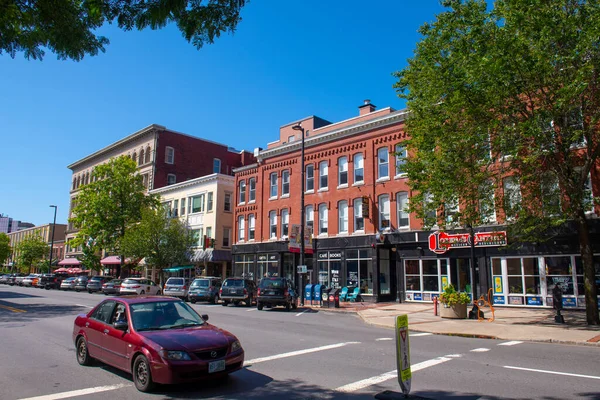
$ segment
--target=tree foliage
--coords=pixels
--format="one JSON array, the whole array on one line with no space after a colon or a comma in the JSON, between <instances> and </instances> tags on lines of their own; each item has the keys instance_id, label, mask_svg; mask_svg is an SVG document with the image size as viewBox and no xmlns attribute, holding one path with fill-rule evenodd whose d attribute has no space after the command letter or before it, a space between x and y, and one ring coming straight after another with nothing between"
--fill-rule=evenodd
<instances>
[{"instance_id":1,"label":"tree foliage","mask_svg":"<svg viewBox=\"0 0 600 400\"><path fill-rule=\"evenodd\" d=\"M12 250L11 249L9 236L5 233L0 233L0 265L3 265L10 255Z\"/></svg>"},{"instance_id":2,"label":"tree foliage","mask_svg":"<svg viewBox=\"0 0 600 400\"><path fill-rule=\"evenodd\" d=\"M25 238L17 244L16 251L18 255L17 262L20 270L25 273L29 272L30 273L35 263L36 266L38 262L42 260L45 255L49 254L49 245L39 236L33 235Z\"/></svg>"},{"instance_id":3,"label":"tree foliage","mask_svg":"<svg viewBox=\"0 0 600 400\"><path fill-rule=\"evenodd\" d=\"M30 2L19 0L5 0L0 3L0 54L5 52L14 58L17 52L23 52L26 58L42 59L45 53L43 47L55 52L59 59L71 59L79 61L86 55L97 55L100 50L104 53L109 42L108 38L96 34L96 30L107 23L114 24L126 31L134 29L141 30L147 28L160 29L171 23L175 23L186 40L199 49L206 43L212 44L223 32L234 32L237 25L241 20L240 13L247 0L160 0L138 1L85 0L81 1L65 0L37 0Z\"/></svg>"},{"instance_id":4,"label":"tree foliage","mask_svg":"<svg viewBox=\"0 0 600 400\"><path fill-rule=\"evenodd\" d=\"M146 195L141 176L137 172L136 162L125 156L121 156L110 160L105 164L97 166L94 170L92 180L89 184L83 186L74 201L73 216L70 221L78 231L76 236L72 241L72 246L92 246L91 252L96 249L103 249L113 254L120 255L122 251L121 244L127 230L140 221L142 216L142 210L148 207L158 207L158 201L156 195ZM120 269L116 272L120 276Z\"/></svg>"},{"instance_id":5,"label":"tree foliage","mask_svg":"<svg viewBox=\"0 0 600 400\"><path fill-rule=\"evenodd\" d=\"M156 267L160 272L164 268L173 264L184 263L188 261L188 252L193 243L193 239L189 233L186 224L176 218L170 218L163 208L154 209L148 208L142 212L142 217L140 223L131 228L124 237L123 242L123 251L125 255L137 258L144 258L147 265Z\"/></svg>"},{"instance_id":6,"label":"tree foliage","mask_svg":"<svg viewBox=\"0 0 600 400\"><path fill-rule=\"evenodd\" d=\"M406 167L412 191L411 208L431 226L437 223L441 228L483 225L493 221L492 209L498 210L498 219L509 222L511 240L542 240L570 219L577 225L584 270L588 322L599 324L596 300L595 274L589 236L588 213L593 207L588 178L590 172L598 174L600 99L600 6L597 1L575 0L497 0L492 7L482 0L449 0L442 3L449 9L440 14L433 23L423 25L420 30L423 37L407 67L395 74L399 78L395 86L408 105L409 159Z\"/></svg>"}]
</instances>

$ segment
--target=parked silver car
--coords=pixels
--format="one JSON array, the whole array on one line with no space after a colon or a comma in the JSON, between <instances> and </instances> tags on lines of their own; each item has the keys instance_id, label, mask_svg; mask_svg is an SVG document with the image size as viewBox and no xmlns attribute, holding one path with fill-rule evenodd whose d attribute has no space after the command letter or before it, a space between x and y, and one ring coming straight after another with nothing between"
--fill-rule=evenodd
<instances>
[{"instance_id":1,"label":"parked silver car","mask_svg":"<svg viewBox=\"0 0 600 400\"><path fill-rule=\"evenodd\" d=\"M163 291L164 295L169 296L178 297L182 299L187 300L188 293L189 287L189 279L180 277L170 277L164 285L164 289Z\"/></svg>"}]
</instances>

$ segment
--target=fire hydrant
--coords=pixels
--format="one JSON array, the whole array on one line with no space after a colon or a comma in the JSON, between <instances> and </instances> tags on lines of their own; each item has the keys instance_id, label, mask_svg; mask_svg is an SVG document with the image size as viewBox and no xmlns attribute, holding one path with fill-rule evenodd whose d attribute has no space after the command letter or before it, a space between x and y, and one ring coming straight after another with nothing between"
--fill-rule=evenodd
<instances>
[{"instance_id":1,"label":"fire hydrant","mask_svg":"<svg viewBox=\"0 0 600 400\"><path fill-rule=\"evenodd\" d=\"M438 316L438 298L437 296L433 298L434 310L434 315L437 316Z\"/></svg>"}]
</instances>

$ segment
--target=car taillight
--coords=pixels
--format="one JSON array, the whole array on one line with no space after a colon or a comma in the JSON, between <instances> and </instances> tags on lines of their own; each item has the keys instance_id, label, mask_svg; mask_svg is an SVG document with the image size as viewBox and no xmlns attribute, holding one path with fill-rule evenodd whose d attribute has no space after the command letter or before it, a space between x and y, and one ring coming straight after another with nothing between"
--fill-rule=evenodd
<instances>
[{"instance_id":1,"label":"car taillight","mask_svg":"<svg viewBox=\"0 0 600 400\"><path fill-rule=\"evenodd\" d=\"M132 288L136 288L136 289L141 287L139 286L141 285L138 285L130 287Z\"/></svg>"},{"instance_id":2,"label":"car taillight","mask_svg":"<svg viewBox=\"0 0 600 400\"><path fill-rule=\"evenodd\" d=\"M120 286L122 285L116 285L113 287L118 288L122 287Z\"/></svg>"},{"instance_id":3,"label":"car taillight","mask_svg":"<svg viewBox=\"0 0 600 400\"><path fill-rule=\"evenodd\" d=\"M260 296L261 289L259 287L257 290L257 295Z\"/></svg>"},{"instance_id":4,"label":"car taillight","mask_svg":"<svg viewBox=\"0 0 600 400\"><path fill-rule=\"evenodd\" d=\"M107 287L107 284L106 283L101 286L103 287Z\"/></svg>"},{"instance_id":5,"label":"car taillight","mask_svg":"<svg viewBox=\"0 0 600 400\"><path fill-rule=\"evenodd\" d=\"M182 288L184 290L188 289L186 288L188 287L184 285Z\"/></svg>"},{"instance_id":6,"label":"car taillight","mask_svg":"<svg viewBox=\"0 0 600 400\"><path fill-rule=\"evenodd\" d=\"M284 292L284 296L288 296L289 294L289 293L288 289L285 289Z\"/></svg>"},{"instance_id":7,"label":"car taillight","mask_svg":"<svg viewBox=\"0 0 600 400\"><path fill-rule=\"evenodd\" d=\"M244 292L243 290L244 295L248 294L247 288L246 290L244 287Z\"/></svg>"},{"instance_id":8,"label":"car taillight","mask_svg":"<svg viewBox=\"0 0 600 400\"><path fill-rule=\"evenodd\" d=\"M222 294L222 289L219 289L219 293Z\"/></svg>"},{"instance_id":9,"label":"car taillight","mask_svg":"<svg viewBox=\"0 0 600 400\"><path fill-rule=\"evenodd\" d=\"M210 291L211 291L215 288L212 286L211 286L207 289Z\"/></svg>"}]
</instances>

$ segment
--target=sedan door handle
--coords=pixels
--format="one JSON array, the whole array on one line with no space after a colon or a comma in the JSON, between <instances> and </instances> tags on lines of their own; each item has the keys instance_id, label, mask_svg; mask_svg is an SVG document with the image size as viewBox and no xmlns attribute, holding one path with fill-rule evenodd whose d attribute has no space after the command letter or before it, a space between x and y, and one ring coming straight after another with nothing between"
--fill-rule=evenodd
<instances>
[{"instance_id":1,"label":"sedan door handle","mask_svg":"<svg viewBox=\"0 0 600 400\"><path fill-rule=\"evenodd\" d=\"M102 331L106 334L110 332L109 331L108 329L104 329L104 331Z\"/></svg>"}]
</instances>

